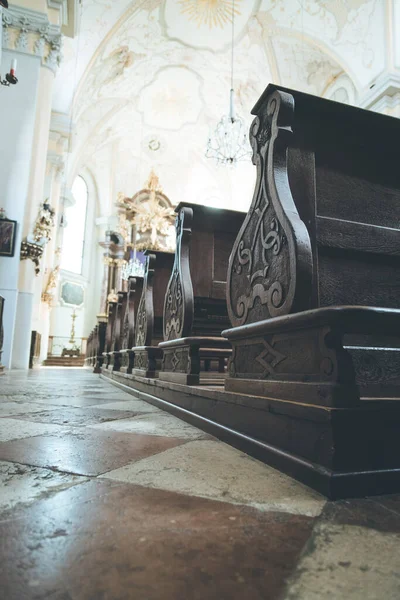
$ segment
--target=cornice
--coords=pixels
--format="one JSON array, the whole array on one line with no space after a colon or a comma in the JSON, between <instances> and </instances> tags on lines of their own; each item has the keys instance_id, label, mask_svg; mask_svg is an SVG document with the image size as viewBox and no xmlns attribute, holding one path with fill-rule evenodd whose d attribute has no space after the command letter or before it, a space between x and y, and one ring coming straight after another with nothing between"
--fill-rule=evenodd
<instances>
[{"instance_id":1,"label":"cornice","mask_svg":"<svg viewBox=\"0 0 400 600\"><path fill-rule=\"evenodd\" d=\"M47 4L49 8L59 11L59 20L62 33L68 37L74 38L77 34L78 28L78 12L79 0L47 0Z\"/></svg>"},{"instance_id":2,"label":"cornice","mask_svg":"<svg viewBox=\"0 0 400 600\"><path fill-rule=\"evenodd\" d=\"M10 6L8 10L3 10L2 15L2 45L3 49L12 50L25 54L36 56L40 58L43 66L48 68L55 72L61 61L61 50L62 40L61 27L50 23L46 14L26 8L15 6Z\"/></svg>"},{"instance_id":3,"label":"cornice","mask_svg":"<svg viewBox=\"0 0 400 600\"><path fill-rule=\"evenodd\" d=\"M386 97L392 97L399 93L400 89L400 72L384 72L379 76L365 93L360 98L359 106L363 108L375 110L375 106Z\"/></svg>"}]
</instances>

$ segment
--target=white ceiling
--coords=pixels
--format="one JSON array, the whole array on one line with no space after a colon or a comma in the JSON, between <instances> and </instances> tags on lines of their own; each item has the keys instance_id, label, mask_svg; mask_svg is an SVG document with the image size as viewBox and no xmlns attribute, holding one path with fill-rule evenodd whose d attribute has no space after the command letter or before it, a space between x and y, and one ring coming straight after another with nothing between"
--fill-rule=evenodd
<instances>
[{"instance_id":1,"label":"white ceiling","mask_svg":"<svg viewBox=\"0 0 400 600\"><path fill-rule=\"evenodd\" d=\"M83 0L80 36L74 40L65 39L64 62L56 78L53 109L64 114L72 109L75 132L70 177L86 166L93 174L98 186L102 213L110 212L118 191L130 196L142 186L151 167L155 167L165 191L174 203L185 200L245 208L250 203L254 174L252 165L246 164L233 173L216 168L203 155L209 131L228 108L230 78L231 0L144 0L137 2L126 0ZM391 16L384 11L389 3L378 0L235 0L235 72L234 83L238 111L250 126L252 107L267 84L272 81L285 86L356 103L358 94L372 82L385 68L387 61L396 59L387 55L387 29Z\"/></svg>"}]
</instances>

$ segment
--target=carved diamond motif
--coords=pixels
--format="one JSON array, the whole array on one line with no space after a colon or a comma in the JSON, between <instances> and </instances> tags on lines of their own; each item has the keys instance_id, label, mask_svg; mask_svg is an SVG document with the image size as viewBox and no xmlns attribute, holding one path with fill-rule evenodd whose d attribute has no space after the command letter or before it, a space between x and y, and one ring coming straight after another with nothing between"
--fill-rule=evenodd
<instances>
[{"instance_id":1,"label":"carved diamond motif","mask_svg":"<svg viewBox=\"0 0 400 600\"><path fill-rule=\"evenodd\" d=\"M174 372L179 364L180 360L176 351L174 351L171 361L172 365L172 369Z\"/></svg>"},{"instance_id":2,"label":"carved diamond motif","mask_svg":"<svg viewBox=\"0 0 400 600\"><path fill-rule=\"evenodd\" d=\"M264 369L263 376L274 374L276 366L286 359L286 356L281 353L274 348L266 339L263 340L264 350L256 357L256 361L260 363Z\"/></svg>"}]
</instances>

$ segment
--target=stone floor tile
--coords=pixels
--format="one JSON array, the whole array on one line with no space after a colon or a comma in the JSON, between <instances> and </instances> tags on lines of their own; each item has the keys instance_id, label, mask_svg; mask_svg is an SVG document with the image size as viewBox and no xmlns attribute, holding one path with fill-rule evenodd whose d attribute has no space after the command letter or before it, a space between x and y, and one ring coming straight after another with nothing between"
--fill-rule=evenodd
<instances>
[{"instance_id":1,"label":"stone floor tile","mask_svg":"<svg viewBox=\"0 0 400 600\"><path fill-rule=\"evenodd\" d=\"M20 503L29 503L50 493L53 493L77 484L87 481L87 478L53 471L46 469L13 463L0 461L0 511L13 508Z\"/></svg>"},{"instance_id":2,"label":"stone floor tile","mask_svg":"<svg viewBox=\"0 0 400 600\"><path fill-rule=\"evenodd\" d=\"M96 405L97 406L110 402L110 398L87 398L83 396L76 396L72 395L58 396L50 394L44 395L39 395L31 393L31 394L11 396L10 395L6 396L8 402L17 402L32 403L35 405L44 405L42 410L46 410L49 407L60 406L83 407Z\"/></svg>"},{"instance_id":3,"label":"stone floor tile","mask_svg":"<svg viewBox=\"0 0 400 600\"><path fill-rule=\"evenodd\" d=\"M36 423L24 420L8 418L5 417L0 419L0 442L6 442L23 438L51 434L62 434L68 431L68 426L63 426L51 424Z\"/></svg>"},{"instance_id":4,"label":"stone floor tile","mask_svg":"<svg viewBox=\"0 0 400 600\"><path fill-rule=\"evenodd\" d=\"M353 525L372 528L384 532L400 533L400 495L377 496L369 498L345 500L327 503L322 516L323 520L338 525Z\"/></svg>"},{"instance_id":5,"label":"stone floor tile","mask_svg":"<svg viewBox=\"0 0 400 600\"><path fill-rule=\"evenodd\" d=\"M208 434L166 412L160 411L154 414L143 415L121 421L115 421L99 425L92 426L90 428L105 431L119 431L136 433L189 439L210 438Z\"/></svg>"},{"instance_id":6,"label":"stone floor tile","mask_svg":"<svg viewBox=\"0 0 400 600\"><path fill-rule=\"evenodd\" d=\"M71 433L47 436L43 435L22 440L0 443L0 460L15 462L48 468L80 475L95 476L118 468L151 455L159 453L183 443L182 439L111 432L97 431L86 428ZM47 427L37 423L32 426ZM48 425L48 427L60 427L55 425Z\"/></svg>"},{"instance_id":7,"label":"stone floor tile","mask_svg":"<svg viewBox=\"0 0 400 600\"><path fill-rule=\"evenodd\" d=\"M325 503L325 499L317 493L285 475L262 463L219 441L207 440L189 441L183 446L168 450L160 454L108 473L102 476L111 479L222 501L248 505L264 510L277 510L290 513L314 516L319 515Z\"/></svg>"},{"instance_id":8,"label":"stone floor tile","mask_svg":"<svg viewBox=\"0 0 400 600\"><path fill-rule=\"evenodd\" d=\"M57 410L48 410L42 411L45 407L41 404L42 412L14 417L18 419L30 420L30 422L51 423L63 425L78 426L87 426L87 425L107 422L115 420L130 418L134 417L136 413L127 410L123 411L104 410L101 406L97 407L88 407L84 408L72 407L57 407ZM1 419L0 426L1 428Z\"/></svg>"},{"instance_id":9,"label":"stone floor tile","mask_svg":"<svg viewBox=\"0 0 400 600\"><path fill-rule=\"evenodd\" d=\"M400 597L400 534L384 533L366 527L339 525L323 522L316 527L287 589L284 600L396 600Z\"/></svg>"},{"instance_id":10,"label":"stone floor tile","mask_svg":"<svg viewBox=\"0 0 400 600\"><path fill-rule=\"evenodd\" d=\"M132 395L130 398L125 400L103 403L105 404L98 405L99 408L110 410L121 411L129 410L138 413L150 413L157 412L162 413L162 411L156 407L146 402L139 400L132 399ZM93 405L93 408L97 408L97 405Z\"/></svg>"},{"instance_id":11,"label":"stone floor tile","mask_svg":"<svg viewBox=\"0 0 400 600\"><path fill-rule=\"evenodd\" d=\"M4 401L0 395L0 418L5 417L21 415L26 415L32 413L39 412L43 411L43 405L38 403L28 402ZM57 410L59 406L49 406L49 410Z\"/></svg>"},{"instance_id":12,"label":"stone floor tile","mask_svg":"<svg viewBox=\"0 0 400 600\"><path fill-rule=\"evenodd\" d=\"M244 507L112 482L93 480L69 489L18 511L16 520L3 513L0 525L0 563L3 595L8 600L34 600L45 598L84 600L205 600L277 600L311 531L313 520L304 516L262 512Z\"/></svg>"}]
</instances>

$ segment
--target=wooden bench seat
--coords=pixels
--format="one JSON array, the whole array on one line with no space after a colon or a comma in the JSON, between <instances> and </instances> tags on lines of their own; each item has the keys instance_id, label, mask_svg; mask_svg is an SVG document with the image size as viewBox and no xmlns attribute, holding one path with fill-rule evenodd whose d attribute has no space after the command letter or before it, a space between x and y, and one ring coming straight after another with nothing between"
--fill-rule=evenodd
<instances>
[{"instance_id":1,"label":"wooden bench seat","mask_svg":"<svg viewBox=\"0 0 400 600\"><path fill-rule=\"evenodd\" d=\"M201 380L222 382L226 373L221 363L226 363L231 353L230 344L221 337L221 332L229 323L226 301L226 278L229 255L234 241L245 217L245 213L186 203L180 203L176 209L177 214L176 225L177 244L174 265L165 297L164 312L164 342L160 343L163 353L162 369L159 376L162 380L193 385L199 384Z\"/></svg>"}]
</instances>

